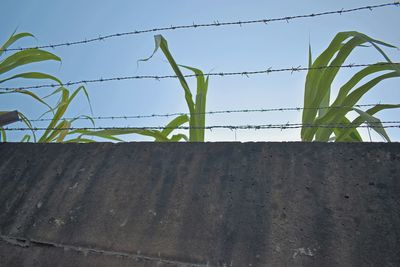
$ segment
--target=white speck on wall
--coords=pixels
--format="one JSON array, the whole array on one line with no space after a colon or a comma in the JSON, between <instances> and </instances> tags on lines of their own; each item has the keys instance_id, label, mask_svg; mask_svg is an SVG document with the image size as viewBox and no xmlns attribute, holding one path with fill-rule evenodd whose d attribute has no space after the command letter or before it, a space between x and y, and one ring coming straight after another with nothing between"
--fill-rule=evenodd
<instances>
[{"instance_id":1,"label":"white speck on wall","mask_svg":"<svg viewBox=\"0 0 400 267\"><path fill-rule=\"evenodd\" d=\"M302 248L304 247L295 249L294 250L293 258L296 258L298 256L308 256L313 257L315 255L316 249L306 248Z\"/></svg>"}]
</instances>

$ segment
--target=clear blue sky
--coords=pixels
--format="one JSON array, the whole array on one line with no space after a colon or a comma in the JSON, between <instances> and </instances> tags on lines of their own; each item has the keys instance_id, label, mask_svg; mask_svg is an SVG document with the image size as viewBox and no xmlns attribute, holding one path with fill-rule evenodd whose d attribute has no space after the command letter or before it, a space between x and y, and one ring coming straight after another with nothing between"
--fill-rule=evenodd
<instances>
[{"instance_id":1,"label":"clear blue sky","mask_svg":"<svg viewBox=\"0 0 400 267\"><path fill-rule=\"evenodd\" d=\"M4 42L14 30L32 32L37 39L26 40L18 45L42 45L90 38L113 33L174 25L269 18L312 13L385 3L391 1L353 0L323 1L295 0L279 1L240 1L234 0L206 1L52 1L48 0L36 1L3 0L0 21L0 43ZM296 66L307 66L307 53L310 39L314 58L328 45L337 32L355 30L400 47L400 36L398 31L400 7L389 7L370 11L362 11L354 13L274 23L253 25L169 31L163 33L177 62L199 68L206 72L212 71L217 72L243 71ZM52 51L63 59L62 65L53 62L37 64L37 70L43 70L61 78L63 82L119 76L173 74L161 53L157 53L153 59L137 67L136 60L149 56L154 48L153 34L141 34L78 46L58 48ZM293 73L280 73L247 77L211 77L209 85L207 110L246 109L302 106L305 72ZM96 116L128 115L179 112L187 112L182 90L177 80L134 80L87 85ZM226 124L235 125L249 124L292 123L301 122L301 112L273 112L263 113L211 115L207 117L206 125ZM300 130L275 130L249 131L241 130L236 132L236 141L287 141L300 140ZM400 103L399 79L383 83L365 96L360 103ZM44 109L26 96L1 96L0 101L0 110L18 109L31 118L39 116ZM141 120L98 121L97 126L164 126L171 118ZM352 55L347 63L372 63L382 59L372 48L360 48ZM206 131L206 141L235 141L235 133L229 130ZM89 107L82 95L71 107L67 115L89 114ZM400 111L383 111L378 116L383 120L398 120ZM333 91L351 75L352 71L341 70ZM400 141L400 129L388 129L390 135L395 141ZM386 50L394 61L399 61L399 50ZM139 136L131 135L126 140L150 140ZM34 91L44 95L48 89L38 89ZM80 121L75 126L90 126ZM16 86L22 83L8 83L7 86ZM373 140L382 141L380 137L373 135ZM14 138L21 136L13 133Z\"/></svg>"}]
</instances>

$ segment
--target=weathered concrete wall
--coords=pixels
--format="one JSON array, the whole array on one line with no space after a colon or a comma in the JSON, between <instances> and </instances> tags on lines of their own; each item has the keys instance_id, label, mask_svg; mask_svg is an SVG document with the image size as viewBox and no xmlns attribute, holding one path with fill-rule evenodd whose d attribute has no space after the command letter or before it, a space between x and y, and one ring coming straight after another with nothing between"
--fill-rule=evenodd
<instances>
[{"instance_id":1,"label":"weathered concrete wall","mask_svg":"<svg viewBox=\"0 0 400 267\"><path fill-rule=\"evenodd\" d=\"M97 144L0 144L0 266L400 266L400 144L365 143L359 144L293 143L127 143L120 144L101 143Z\"/></svg>"}]
</instances>

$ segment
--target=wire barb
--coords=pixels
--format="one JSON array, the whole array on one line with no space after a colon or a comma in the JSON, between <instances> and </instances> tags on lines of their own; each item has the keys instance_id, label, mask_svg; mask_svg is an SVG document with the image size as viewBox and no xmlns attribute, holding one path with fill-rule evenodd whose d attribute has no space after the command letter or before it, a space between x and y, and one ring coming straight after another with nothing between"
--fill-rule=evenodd
<instances>
[{"instance_id":1,"label":"wire barb","mask_svg":"<svg viewBox=\"0 0 400 267\"><path fill-rule=\"evenodd\" d=\"M314 67L301 67L301 66L276 69L269 68L263 70L235 72L228 72L208 73L207 76L245 76L263 74L277 73L282 72L296 72L313 70L317 70L337 68L358 68L371 66L394 65L400 65L400 63L378 63L356 64L352 63L347 65L333 65ZM179 77L175 75L166 75L162 76L152 75L142 75L140 76L129 76L119 77L103 78L88 80L83 80L77 81L58 84L47 84L31 86L19 87L0 87L0 91L7 91L14 92L12 91L22 90L43 88L63 86L68 86L80 84L85 83L85 84L92 83L98 83L116 81L125 80L148 79L153 79L158 81L162 79L175 79ZM188 75L182 75L186 78L191 78L201 76L204 74L190 74Z\"/></svg>"},{"instance_id":2,"label":"wire barb","mask_svg":"<svg viewBox=\"0 0 400 267\"><path fill-rule=\"evenodd\" d=\"M164 27L140 30L136 30L127 32L115 33L109 35L99 36L95 38L87 39L76 41L54 44L32 47L24 47L14 48L0 49L0 51L4 52L9 51L20 51L30 49L40 49L51 48L80 45L98 41L104 41L104 40L118 37L148 33L153 32L160 32L179 29L187 29L194 28L207 27L230 26L237 25L241 26L247 24L259 24L261 23L266 24L270 22L274 22L285 21L289 24L289 21L297 19L312 18L329 15L348 13L365 10L372 10L374 9L392 6L399 6L400 4L397 0L397 2L387 3L377 5L367 6L363 6L355 8L349 9L344 9L332 11L327 11L323 12L300 15L288 16L276 18L268 18L244 21L240 21L220 22L217 20L212 23L197 24L179 25Z\"/></svg>"},{"instance_id":3,"label":"wire barb","mask_svg":"<svg viewBox=\"0 0 400 267\"><path fill-rule=\"evenodd\" d=\"M343 129L350 128L367 128L372 126L376 128L400 128L400 121L383 121L381 122L369 122L368 125L362 125L350 123L348 124L307 124L297 123L275 124L247 125L216 125L201 127L180 126L176 127L149 126L139 127L132 126L120 127L74 127L56 128L34 127L30 128L26 127L16 128L3 128L3 130L8 131L37 131L56 130L60 131L67 130L86 130L90 131L105 130L155 130L176 129L180 130L199 129L209 130L218 129L227 129L231 130L244 129L252 129L256 130L277 129L284 130L288 129L311 128L328 128L332 129L337 128ZM384 124L393 124L391 125L382 125Z\"/></svg>"},{"instance_id":4,"label":"wire barb","mask_svg":"<svg viewBox=\"0 0 400 267\"><path fill-rule=\"evenodd\" d=\"M308 110L315 109L313 110L328 109L338 109L345 108L349 109L353 108L372 107L382 105L400 105L400 104L363 104L351 106L337 106L315 107L286 107L272 108L250 109L222 110L211 111L199 113L194 113L193 116L200 115L215 115L220 114L243 113L254 113L275 112L298 111L304 110ZM190 113L180 112L174 113L157 114L143 115L131 115L109 116L83 117L74 117L62 118L68 120L97 120L120 119L136 119L168 117L173 117L177 116L190 115ZM29 119L30 122L38 122L51 121L53 118L43 118L39 119Z\"/></svg>"}]
</instances>

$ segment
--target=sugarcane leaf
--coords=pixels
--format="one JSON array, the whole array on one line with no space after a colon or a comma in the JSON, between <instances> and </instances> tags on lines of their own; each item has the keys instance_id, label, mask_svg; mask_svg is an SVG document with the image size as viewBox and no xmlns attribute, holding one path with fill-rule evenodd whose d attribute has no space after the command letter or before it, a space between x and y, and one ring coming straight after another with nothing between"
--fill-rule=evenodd
<instances>
[{"instance_id":1,"label":"sugarcane leaf","mask_svg":"<svg viewBox=\"0 0 400 267\"><path fill-rule=\"evenodd\" d=\"M57 136L59 136L63 131L67 131L68 133L68 129L66 129L69 121L63 120L54 127L54 129L52 129L49 135L43 142L45 143L49 143L55 140L56 140Z\"/></svg>"},{"instance_id":2,"label":"sugarcane leaf","mask_svg":"<svg viewBox=\"0 0 400 267\"><path fill-rule=\"evenodd\" d=\"M28 90L16 89L18 90L9 91L12 92L20 94L23 94L31 97L42 104L49 108L49 112L51 112L53 111L52 107L48 104L40 97L36 94Z\"/></svg>"},{"instance_id":3,"label":"sugarcane leaf","mask_svg":"<svg viewBox=\"0 0 400 267\"><path fill-rule=\"evenodd\" d=\"M7 137L6 132L3 127L0 126L0 131L1 133L0 138L0 142L7 142Z\"/></svg>"},{"instance_id":4,"label":"sugarcane leaf","mask_svg":"<svg viewBox=\"0 0 400 267\"><path fill-rule=\"evenodd\" d=\"M355 127L347 128L335 128L334 131L335 142L361 142L363 141L361 136L357 130L356 127L357 129L359 125L354 124L354 123L349 121L346 117L343 117L340 123L340 125L351 125ZM346 138L342 140L338 137L344 133L342 132L347 132L348 134Z\"/></svg>"},{"instance_id":5,"label":"sugarcane leaf","mask_svg":"<svg viewBox=\"0 0 400 267\"><path fill-rule=\"evenodd\" d=\"M105 130L92 131L88 130L75 130L70 132L69 134L80 134L83 136L92 136L104 138L116 141L123 141L115 137L115 136L119 135L134 134L149 136L161 141L167 141L169 140L158 131L154 130L140 129L107 129Z\"/></svg>"},{"instance_id":6,"label":"sugarcane leaf","mask_svg":"<svg viewBox=\"0 0 400 267\"><path fill-rule=\"evenodd\" d=\"M14 43L18 40L25 37L35 37L32 34L25 32L20 33L16 34L15 35L15 31L6 42L1 46L0 51L0 56L5 52L4 50L11 46Z\"/></svg>"},{"instance_id":7,"label":"sugarcane leaf","mask_svg":"<svg viewBox=\"0 0 400 267\"><path fill-rule=\"evenodd\" d=\"M94 119L90 116L85 115L81 115L77 117L76 117L71 120L71 123L77 120L82 118L86 119L90 121L93 127L95 127L95 123Z\"/></svg>"},{"instance_id":8,"label":"sugarcane leaf","mask_svg":"<svg viewBox=\"0 0 400 267\"><path fill-rule=\"evenodd\" d=\"M65 122L63 126L59 128L64 128L62 129L61 129L58 136L56 140L56 142L63 142L65 138L70 130L69 129L71 126L72 122L67 120L65 120Z\"/></svg>"},{"instance_id":9,"label":"sugarcane leaf","mask_svg":"<svg viewBox=\"0 0 400 267\"><path fill-rule=\"evenodd\" d=\"M26 72L28 73L23 73L17 74L5 79L1 80L0 79L0 83L14 79L20 78L29 79L47 79L52 80L60 84L61 86L62 82L59 79L51 75L45 73L37 72Z\"/></svg>"},{"instance_id":10,"label":"sugarcane leaf","mask_svg":"<svg viewBox=\"0 0 400 267\"><path fill-rule=\"evenodd\" d=\"M84 138L73 138L75 139L70 139L63 142L66 143L88 143L97 142L95 141L90 139Z\"/></svg>"},{"instance_id":11,"label":"sugarcane leaf","mask_svg":"<svg viewBox=\"0 0 400 267\"><path fill-rule=\"evenodd\" d=\"M329 66L341 66L349 55L356 47L365 45L363 43L370 43L388 62L392 62L390 60L384 52L378 45L381 45L393 48L395 47L391 45L371 38L358 32L353 31L351 32L346 32L338 33L329 46L316 60L311 66L317 68L326 65L330 62ZM313 107L321 107L326 105L329 101L330 87L339 70L337 67L320 70L310 70L307 75L306 80L304 103L304 107L308 108ZM330 136L331 129L325 129L326 134L321 134L321 130L314 128L304 128L303 126L301 133L302 140L307 141L311 141L315 135L317 141L324 141L328 140L326 136ZM303 111L302 123L307 124L313 123L318 111L319 118L324 116L330 111L323 109L316 110L314 109L307 109ZM344 44L342 42L349 38L352 38ZM397 69L397 64L392 67Z\"/></svg>"},{"instance_id":12,"label":"sugarcane leaf","mask_svg":"<svg viewBox=\"0 0 400 267\"><path fill-rule=\"evenodd\" d=\"M61 102L56 111L52 119L47 128L40 139L39 138L39 143L44 142L48 139L48 136L56 125L60 119L61 119L65 112L68 107L69 103L70 103L69 92L65 87L62 91L62 94L60 102Z\"/></svg>"},{"instance_id":13,"label":"sugarcane leaf","mask_svg":"<svg viewBox=\"0 0 400 267\"><path fill-rule=\"evenodd\" d=\"M389 64L381 65L386 62L379 62L369 66L368 66L364 68L351 77L340 89L337 97L333 103L332 106L341 106L344 100L350 91L363 79L369 76L370 75L375 74L379 72L384 71L396 70L396 69L393 64Z\"/></svg>"},{"instance_id":14,"label":"sugarcane leaf","mask_svg":"<svg viewBox=\"0 0 400 267\"><path fill-rule=\"evenodd\" d=\"M371 116L382 110L391 109L400 108L400 105L392 104L379 104L371 108L364 112ZM350 134L350 129L343 129L343 131L337 134L337 140L340 141L344 141ZM356 125L354 126L357 127L364 123L365 121L363 116L360 115L352 121L352 125Z\"/></svg>"},{"instance_id":15,"label":"sugarcane leaf","mask_svg":"<svg viewBox=\"0 0 400 267\"><path fill-rule=\"evenodd\" d=\"M342 119L352 108L360 99L360 98L379 83L384 80L397 77L400 77L400 73L395 71L393 72L387 73L374 78L356 89L346 97L342 104L345 108L337 109L330 109L326 115L321 118L317 118L315 122L316 125L321 124L339 123ZM325 128L320 131L323 132L321 141L326 141L329 137L331 132ZM311 133L316 131L314 129Z\"/></svg>"},{"instance_id":16,"label":"sugarcane leaf","mask_svg":"<svg viewBox=\"0 0 400 267\"><path fill-rule=\"evenodd\" d=\"M34 131L33 126L29 119L22 113L20 112L18 112L18 115L22 122L29 128L32 133L32 134L34 141L35 142L36 142L36 138L35 129Z\"/></svg>"},{"instance_id":17,"label":"sugarcane leaf","mask_svg":"<svg viewBox=\"0 0 400 267\"><path fill-rule=\"evenodd\" d=\"M353 108L354 111L356 111L369 127L370 127L376 132L384 138L387 142L391 142L389 137L386 132L380 120L377 118L369 114L368 113L356 108Z\"/></svg>"},{"instance_id":18,"label":"sugarcane leaf","mask_svg":"<svg viewBox=\"0 0 400 267\"><path fill-rule=\"evenodd\" d=\"M24 136L21 140L20 142L29 142L31 137L29 134L28 134L24 135Z\"/></svg>"},{"instance_id":19,"label":"sugarcane leaf","mask_svg":"<svg viewBox=\"0 0 400 267\"><path fill-rule=\"evenodd\" d=\"M145 59L139 60L140 61L146 61L150 59L155 54L158 49L161 49L174 72L176 76L177 76L185 94L185 99L190 113L193 114L195 113L195 105L192 98L192 94L188 84L178 65L175 61L168 48L168 44L165 38L161 35L155 35L155 48L151 56ZM196 120L195 116L190 116L190 126L196 125ZM193 136L197 133L192 128L188 131L190 132L190 136Z\"/></svg>"},{"instance_id":20,"label":"sugarcane leaf","mask_svg":"<svg viewBox=\"0 0 400 267\"><path fill-rule=\"evenodd\" d=\"M52 60L61 62L61 59L57 56L51 53L44 50L36 49L28 49L26 50L20 51L13 54L9 56L0 62L0 74L4 73L18 67L28 64L36 62L40 62L45 61Z\"/></svg>"},{"instance_id":21,"label":"sugarcane leaf","mask_svg":"<svg viewBox=\"0 0 400 267\"><path fill-rule=\"evenodd\" d=\"M188 142L189 140L189 138L184 134L177 134L175 135L174 135L171 137L169 141L172 142L178 142L182 139Z\"/></svg>"},{"instance_id":22,"label":"sugarcane leaf","mask_svg":"<svg viewBox=\"0 0 400 267\"><path fill-rule=\"evenodd\" d=\"M179 65L185 68L192 71L196 76L197 82L197 90L195 106L195 113L190 115L196 117L194 128L194 132L196 132L194 138L191 138L191 141L200 142L204 142L205 136L205 130L203 129L205 126L205 121L206 101L207 97L208 85L209 76L205 79L202 71L196 68L191 67L182 65Z\"/></svg>"},{"instance_id":23,"label":"sugarcane leaf","mask_svg":"<svg viewBox=\"0 0 400 267\"><path fill-rule=\"evenodd\" d=\"M169 137L167 136L178 127L185 123L186 123L189 121L189 117L185 114L177 117L167 124L167 125L161 132L161 133L165 138Z\"/></svg>"}]
</instances>

